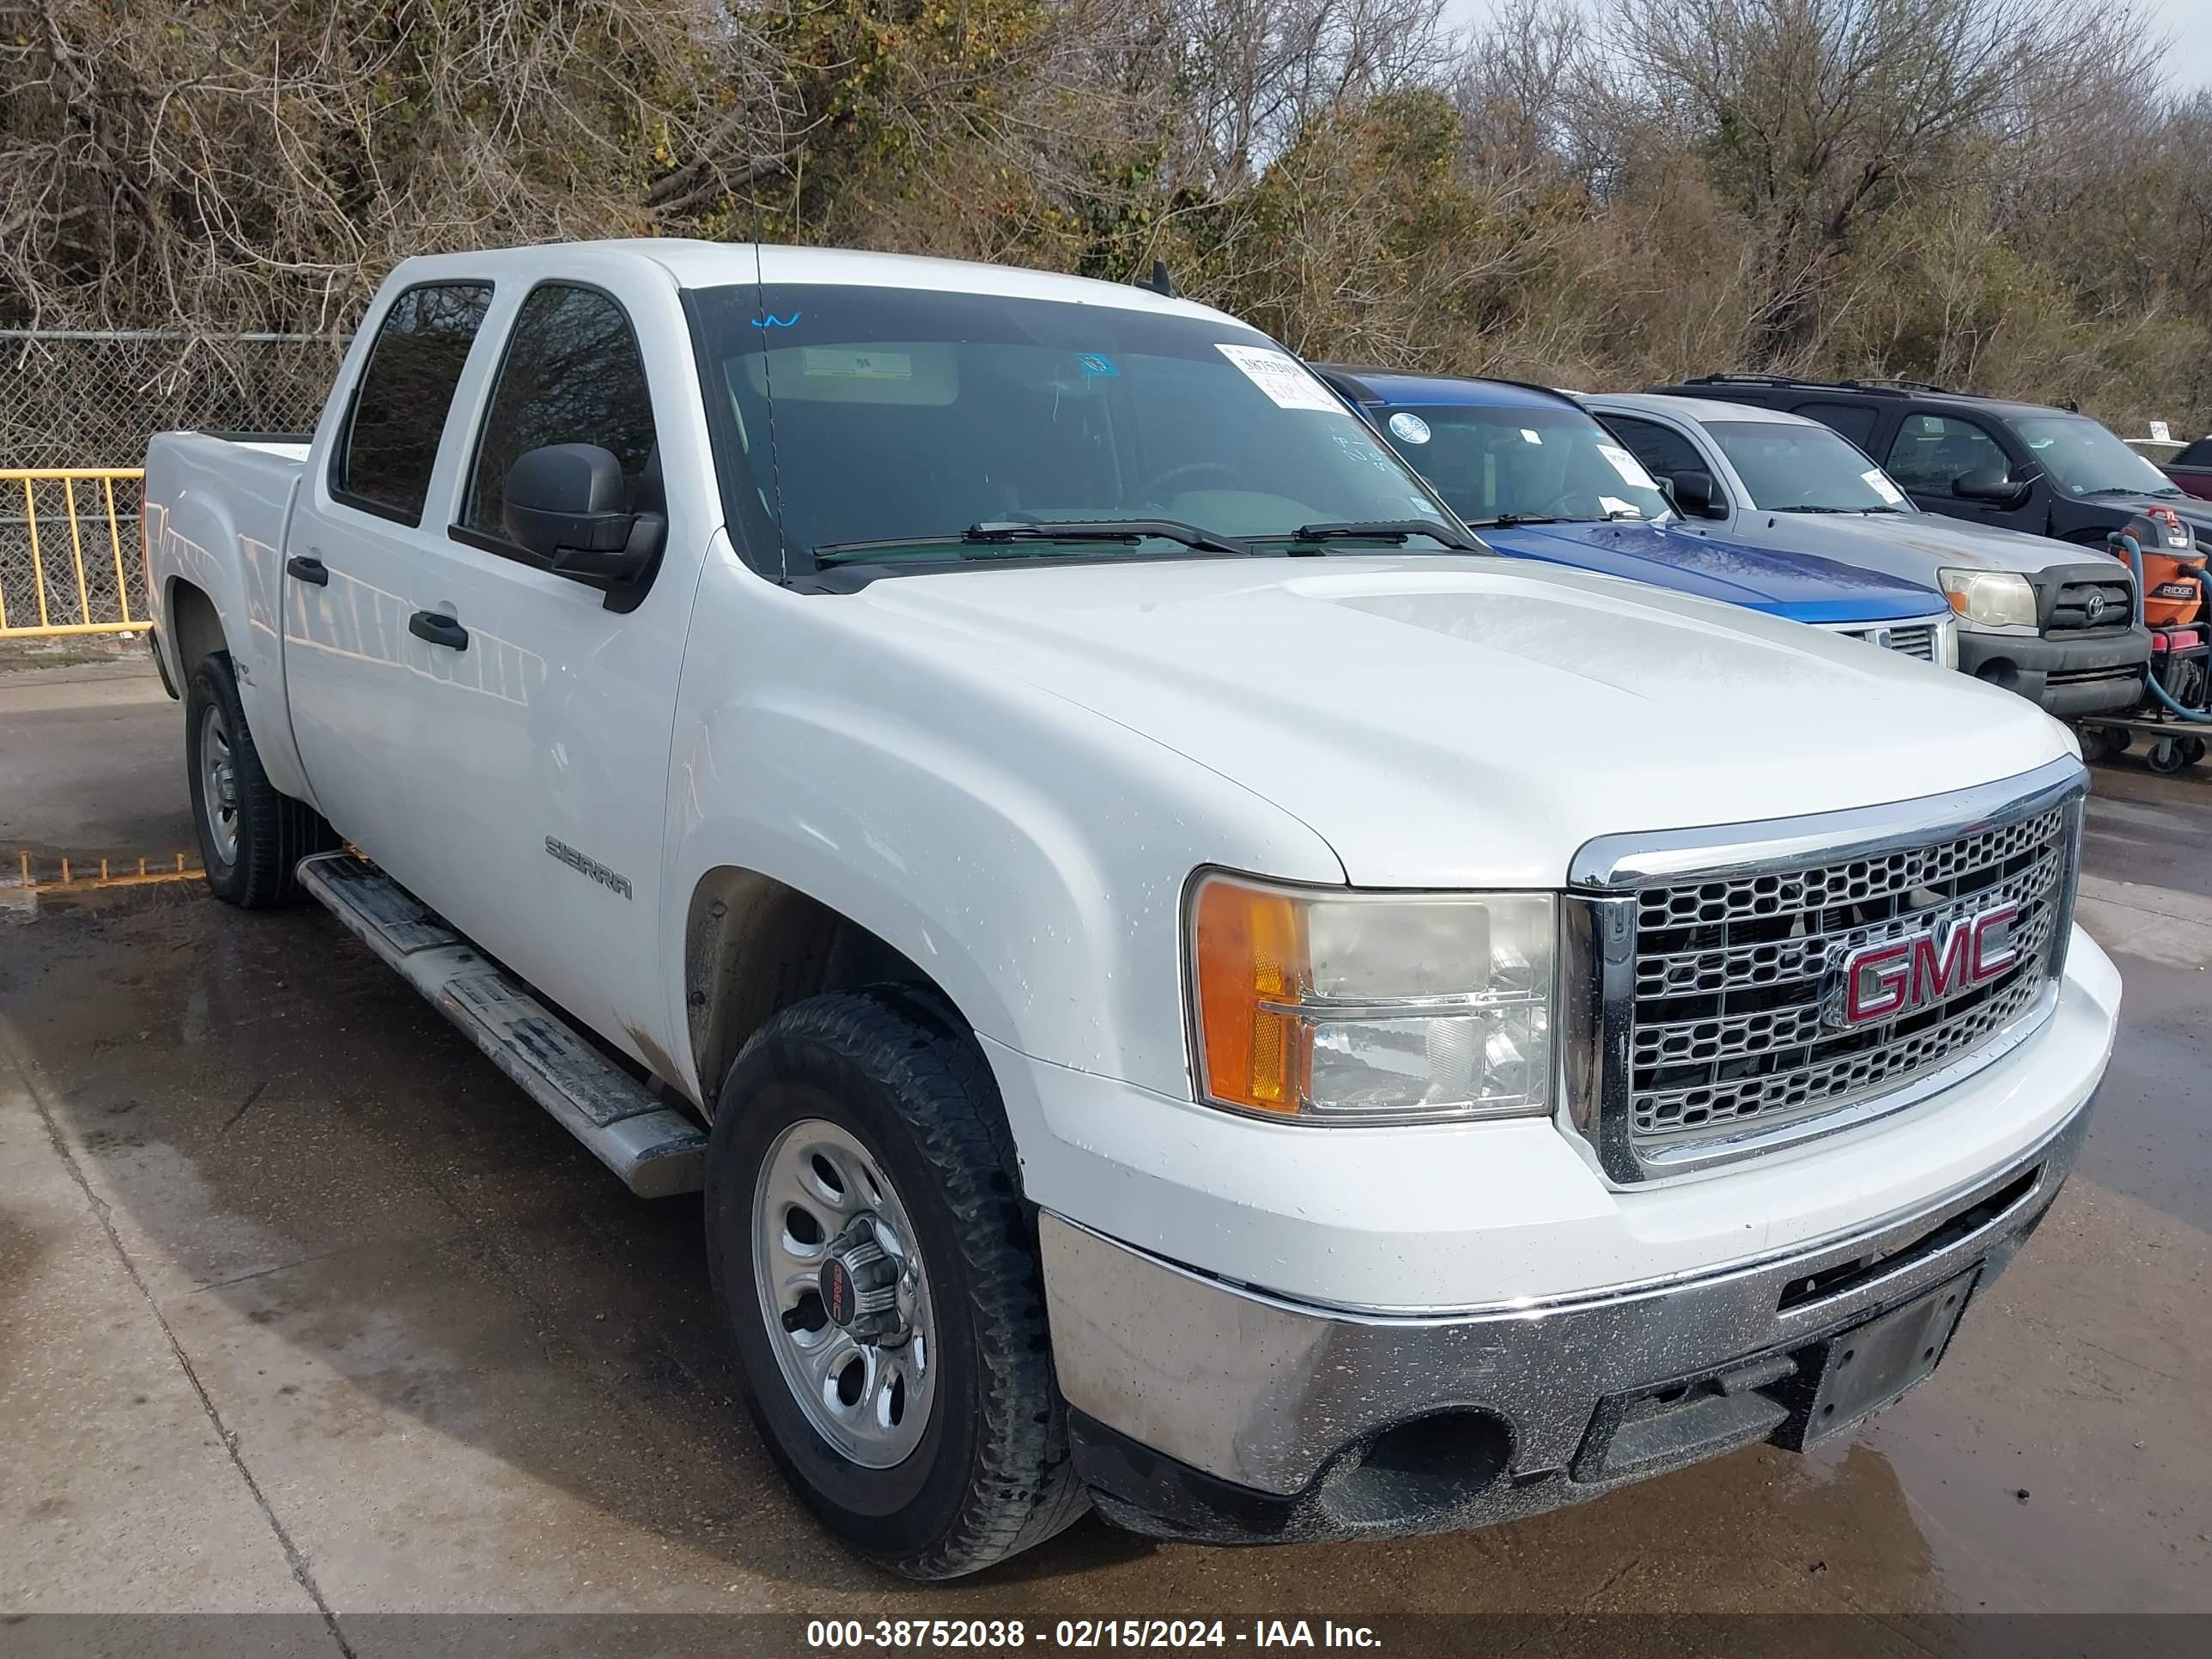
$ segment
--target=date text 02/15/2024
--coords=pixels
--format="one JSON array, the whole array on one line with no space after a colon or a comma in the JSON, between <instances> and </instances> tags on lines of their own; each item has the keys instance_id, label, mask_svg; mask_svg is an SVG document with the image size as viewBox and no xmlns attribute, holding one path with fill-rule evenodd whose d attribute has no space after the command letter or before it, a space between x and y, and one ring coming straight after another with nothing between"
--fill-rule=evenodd
<instances>
[{"instance_id":1,"label":"date text 02/15/2024","mask_svg":"<svg viewBox=\"0 0 2212 1659\"><path fill-rule=\"evenodd\" d=\"M923 1649L1015 1650L1032 1645L1057 1650L1225 1648L1235 1644L1255 1648L1322 1648L1371 1650L1382 1646L1380 1637L1370 1626L1324 1620L1256 1619L1237 1625L1218 1619L1065 1619L1032 1629L1022 1620L811 1620L806 1629L806 1646L817 1651L851 1649Z\"/></svg>"}]
</instances>

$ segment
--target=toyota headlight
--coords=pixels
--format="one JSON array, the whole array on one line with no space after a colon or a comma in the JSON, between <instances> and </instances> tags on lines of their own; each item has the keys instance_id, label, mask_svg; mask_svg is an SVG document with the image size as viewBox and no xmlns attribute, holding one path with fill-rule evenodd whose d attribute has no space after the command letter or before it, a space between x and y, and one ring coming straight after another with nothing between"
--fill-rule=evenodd
<instances>
[{"instance_id":1,"label":"toyota headlight","mask_svg":"<svg viewBox=\"0 0 2212 1659\"><path fill-rule=\"evenodd\" d=\"M1987 629L2021 629L2033 631L2039 623L2034 591L2026 577L2017 573L1948 568L1938 572L1939 583L1952 607L1966 627Z\"/></svg>"},{"instance_id":2,"label":"toyota headlight","mask_svg":"<svg viewBox=\"0 0 2212 1659\"><path fill-rule=\"evenodd\" d=\"M1534 893L1389 895L1297 889L1211 873L1199 882L1188 907L1188 940L1200 1096L1214 1104L1319 1123L1399 1123L1541 1115L1550 1110L1550 1024L1555 925L1553 896Z\"/></svg>"}]
</instances>

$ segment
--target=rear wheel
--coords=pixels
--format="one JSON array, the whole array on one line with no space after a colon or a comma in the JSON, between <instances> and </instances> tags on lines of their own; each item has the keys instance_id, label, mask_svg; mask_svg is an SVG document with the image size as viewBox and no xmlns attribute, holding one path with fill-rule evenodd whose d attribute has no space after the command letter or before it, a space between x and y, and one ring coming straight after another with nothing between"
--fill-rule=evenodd
<instances>
[{"instance_id":1,"label":"rear wheel","mask_svg":"<svg viewBox=\"0 0 2212 1659\"><path fill-rule=\"evenodd\" d=\"M308 805L278 793L267 779L248 728L229 654L226 652L208 655L191 673L185 702L188 775L198 836L209 888L216 897L245 908L266 908L288 902L298 893L293 871L301 859L338 844L329 825Z\"/></svg>"},{"instance_id":2,"label":"rear wheel","mask_svg":"<svg viewBox=\"0 0 2212 1659\"><path fill-rule=\"evenodd\" d=\"M856 1552L914 1578L945 1578L978 1570L1054 1535L1088 1507L1068 1461L1064 1410L1052 1376L1032 1215L1020 1199L1010 1134L988 1067L972 1038L934 999L904 987L818 996L777 1014L745 1046L719 1097L705 1192L708 1260L717 1300L732 1330L754 1416L780 1468L815 1516Z\"/></svg>"}]
</instances>

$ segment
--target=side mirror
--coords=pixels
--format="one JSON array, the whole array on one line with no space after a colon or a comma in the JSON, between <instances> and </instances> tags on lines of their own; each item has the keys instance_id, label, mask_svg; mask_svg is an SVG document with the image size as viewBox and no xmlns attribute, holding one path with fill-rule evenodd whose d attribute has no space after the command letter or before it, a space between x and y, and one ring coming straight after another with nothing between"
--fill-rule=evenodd
<instances>
[{"instance_id":1,"label":"side mirror","mask_svg":"<svg viewBox=\"0 0 2212 1659\"><path fill-rule=\"evenodd\" d=\"M1716 507L1714 497L1715 483L1711 473L1699 470L1683 470L1669 475L1666 480L1677 508L1685 517L1723 518L1727 516L1725 507Z\"/></svg>"},{"instance_id":2,"label":"side mirror","mask_svg":"<svg viewBox=\"0 0 2212 1659\"><path fill-rule=\"evenodd\" d=\"M2031 485L2013 480L2002 468L1988 467L1965 473L1954 479L1951 488L1954 497L2008 507L2018 506L2027 500Z\"/></svg>"},{"instance_id":3,"label":"side mirror","mask_svg":"<svg viewBox=\"0 0 2212 1659\"><path fill-rule=\"evenodd\" d=\"M562 443L525 452L512 465L506 478L503 517L507 535L517 544L547 559L554 572L596 585L610 586L638 578L651 568L666 526L661 515L630 511L627 483L617 457L600 446Z\"/></svg>"}]
</instances>

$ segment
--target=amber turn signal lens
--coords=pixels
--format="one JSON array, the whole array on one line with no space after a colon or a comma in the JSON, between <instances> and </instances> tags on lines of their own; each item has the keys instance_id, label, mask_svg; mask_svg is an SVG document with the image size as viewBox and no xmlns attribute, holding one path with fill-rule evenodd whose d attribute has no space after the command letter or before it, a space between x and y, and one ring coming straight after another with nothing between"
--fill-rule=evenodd
<instances>
[{"instance_id":1,"label":"amber turn signal lens","mask_svg":"<svg viewBox=\"0 0 2212 1659\"><path fill-rule=\"evenodd\" d=\"M1200 888L1194 918L1194 959L1207 1092L1222 1102L1266 1110L1293 1113L1299 1110L1310 1060L1305 1024L1286 1009L1298 1000L1306 952L1301 915L1291 897L1216 878Z\"/></svg>"}]
</instances>

